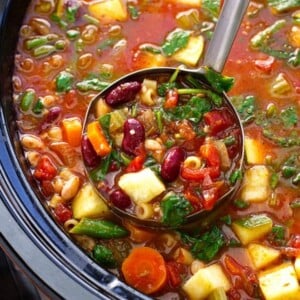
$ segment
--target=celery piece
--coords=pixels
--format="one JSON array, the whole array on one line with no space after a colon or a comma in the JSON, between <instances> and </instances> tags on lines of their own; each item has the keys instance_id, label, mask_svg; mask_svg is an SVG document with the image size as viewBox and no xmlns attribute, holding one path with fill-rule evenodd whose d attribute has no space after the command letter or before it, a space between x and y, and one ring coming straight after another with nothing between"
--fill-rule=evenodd
<instances>
[{"instance_id":1,"label":"celery piece","mask_svg":"<svg viewBox=\"0 0 300 300\"><path fill-rule=\"evenodd\" d=\"M50 55L58 50L52 45L43 45L36 48L34 48L33 53L32 51L33 56L38 58L43 57Z\"/></svg>"},{"instance_id":2,"label":"celery piece","mask_svg":"<svg viewBox=\"0 0 300 300\"><path fill-rule=\"evenodd\" d=\"M28 50L30 50L46 44L47 44L48 40L47 36L42 36L40 37L39 37L31 39L25 41L25 48Z\"/></svg>"}]
</instances>

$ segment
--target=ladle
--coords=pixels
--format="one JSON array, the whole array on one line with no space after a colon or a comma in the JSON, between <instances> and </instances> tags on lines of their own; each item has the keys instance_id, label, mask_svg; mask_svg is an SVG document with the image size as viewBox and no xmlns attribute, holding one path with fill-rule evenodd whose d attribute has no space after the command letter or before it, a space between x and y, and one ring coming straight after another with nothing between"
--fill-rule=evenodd
<instances>
[{"instance_id":1,"label":"ladle","mask_svg":"<svg viewBox=\"0 0 300 300\"><path fill-rule=\"evenodd\" d=\"M179 71L179 76L183 77L189 74L191 74L207 88L211 90L215 90L210 85L205 75L208 66L219 73L221 73L244 15L250 0L225 0L213 36L206 53L202 67L194 70L183 69ZM83 135L86 135L87 124L91 121L95 104L100 98L104 98L107 94L118 86L123 83L134 81L142 82L144 78L154 78L161 75L171 77L177 69L168 67L153 68L143 69L129 74L119 79L103 90L93 99L89 105L84 122L83 131ZM89 173L91 168L86 166L88 176L91 182L95 187L99 194L109 206L114 213L120 217L129 219L143 226L152 227L159 227L163 228L168 226L157 220L151 219L140 219L133 214L113 206L105 196L99 192ZM239 180L228 191L219 198L213 210L196 212L187 216L183 225L195 222L202 218L205 219L210 215L227 200L231 198L238 188ZM244 135L242 126L238 114L224 91L220 94L233 116L240 130L240 145L239 160L236 162L237 170L242 168L244 152L243 151Z\"/></svg>"}]
</instances>

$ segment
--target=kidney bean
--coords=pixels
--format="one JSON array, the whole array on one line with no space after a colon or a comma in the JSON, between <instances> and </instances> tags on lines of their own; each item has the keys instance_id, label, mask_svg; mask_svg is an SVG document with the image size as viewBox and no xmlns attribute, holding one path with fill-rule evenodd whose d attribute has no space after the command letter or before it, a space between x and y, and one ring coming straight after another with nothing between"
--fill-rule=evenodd
<instances>
[{"instance_id":1,"label":"kidney bean","mask_svg":"<svg viewBox=\"0 0 300 300\"><path fill-rule=\"evenodd\" d=\"M131 204L131 200L128 195L124 193L121 189L115 189L110 195L110 200L112 204L116 207L120 209L124 209L128 208Z\"/></svg>"},{"instance_id":2,"label":"kidney bean","mask_svg":"<svg viewBox=\"0 0 300 300\"><path fill-rule=\"evenodd\" d=\"M50 125L55 123L59 118L61 114L61 108L59 107L53 107L49 109L48 113L45 117L41 126L42 129L46 129Z\"/></svg>"},{"instance_id":3,"label":"kidney bean","mask_svg":"<svg viewBox=\"0 0 300 300\"><path fill-rule=\"evenodd\" d=\"M118 86L109 92L105 99L106 103L111 106L118 106L118 105L126 103L134 99L137 93L140 91L141 87L141 83L136 81L131 81L133 82L129 82L123 83Z\"/></svg>"},{"instance_id":4,"label":"kidney bean","mask_svg":"<svg viewBox=\"0 0 300 300\"><path fill-rule=\"evenodd\" d=\"M184 161L185 157L185 151L181 148L176 146L170 149L169 149L164 158L163 162L161 166L161 175L164 180L168 182L172 182L173 181L178 177L180 170L180 166L183 161Z\"/></svg>"},{"instance_id":5,"label":"kidney bean","mask_svg":"<svg viewBox=\"0 0 300 300\"><path fill-rule=\"evenodd\" d=\"M122 142L122 149L128 154L137 155L136 151L137 151L138 146L145 141L145 130L143 124L137 120L133 118L131 118L126 121L123 128L124 136Z\"/></svg>"},{"instance_id":6,"label":"kidney bean","mask_svg":"<svg viewBox=\"0 0 300 300\"><path fill-rule=\"evenodd\" d=\"M88 167L95 167L100 163L101 159L97 154L94 149L91 143L87 137L88 136L83 136L81 142L81 150L83 159L85 163Z\"/></svg>"}]
</instances>

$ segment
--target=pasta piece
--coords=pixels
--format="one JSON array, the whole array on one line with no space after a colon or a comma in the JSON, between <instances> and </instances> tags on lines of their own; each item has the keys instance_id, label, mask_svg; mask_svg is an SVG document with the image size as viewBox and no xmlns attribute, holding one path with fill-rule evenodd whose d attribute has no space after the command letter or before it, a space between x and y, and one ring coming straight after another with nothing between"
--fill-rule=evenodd
<instances>
[{"instance_id":1,"label":"pasta piece","mask_svg":"<svg viewBox=\"0 0 300 300\"><path fill-rule=\"evenodd\" d=\"M152 218L153 214L154 214L153 207L151 204L147 203L141 203L136 206L136 214L139 219L148 219Z\"/></svg>"}]
</instances>

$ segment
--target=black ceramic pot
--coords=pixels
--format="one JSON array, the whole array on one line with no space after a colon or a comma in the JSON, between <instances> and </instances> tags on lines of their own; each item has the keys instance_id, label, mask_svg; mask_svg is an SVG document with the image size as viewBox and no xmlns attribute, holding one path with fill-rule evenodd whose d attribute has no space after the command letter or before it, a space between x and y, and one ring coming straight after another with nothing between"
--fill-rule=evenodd
<instances>
[{"instance_id":1,"label":"black ceramic pot","mask_svg":"<svg viewBox=\"0 0 300 300\"><path fill-rule=\"evenodd\" d=\"M88 256L79 249L55 222L32 189L34 183L31 179L16 133L16 127L12 102L12 84L11 80L14 64L14 55L20 26L30 0L0 0L0 96L1 104L0 117L1 121L0 146L0 246L21 270L30 277L36 286L52 299L143 299L148 299L122 282L114 276L94 263Z\"/></svg>"}]
</instances>

